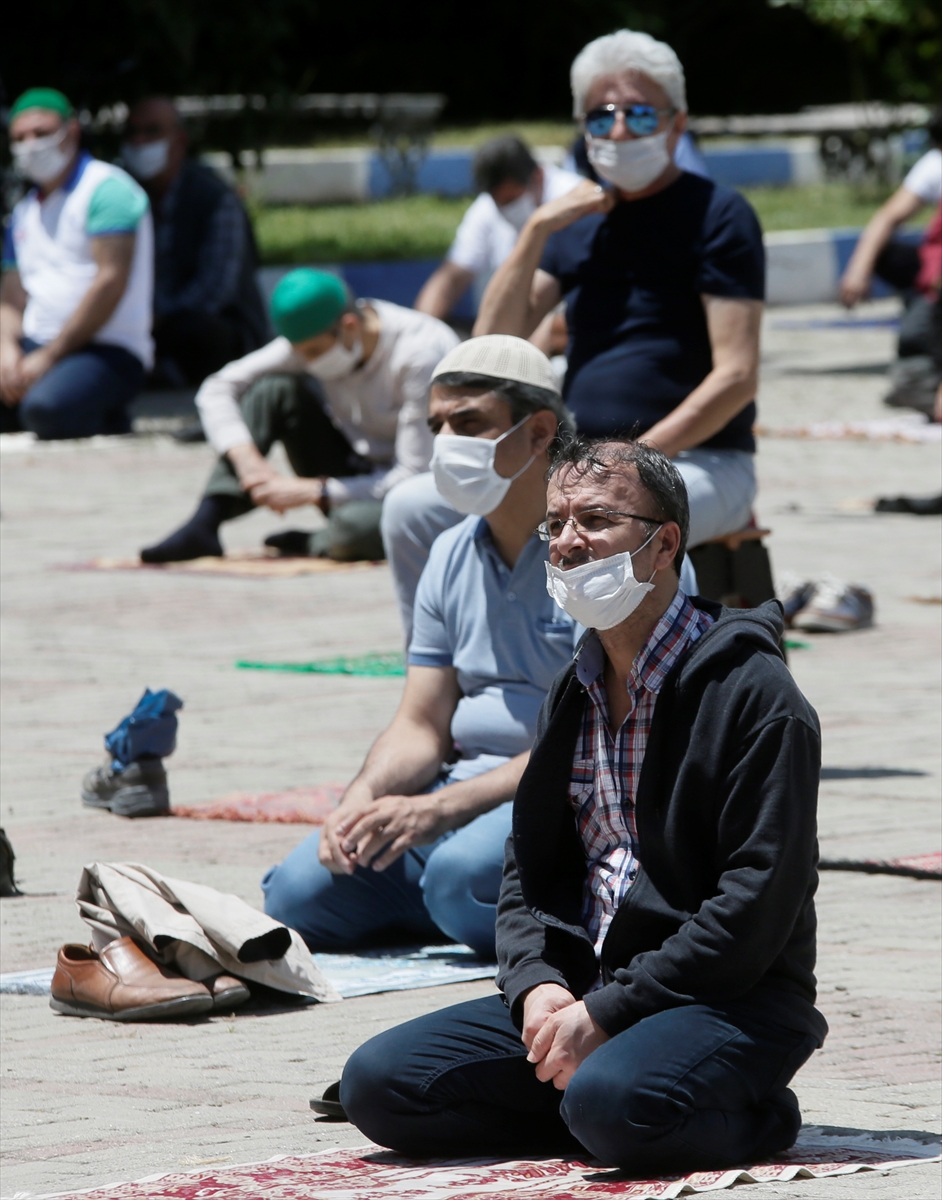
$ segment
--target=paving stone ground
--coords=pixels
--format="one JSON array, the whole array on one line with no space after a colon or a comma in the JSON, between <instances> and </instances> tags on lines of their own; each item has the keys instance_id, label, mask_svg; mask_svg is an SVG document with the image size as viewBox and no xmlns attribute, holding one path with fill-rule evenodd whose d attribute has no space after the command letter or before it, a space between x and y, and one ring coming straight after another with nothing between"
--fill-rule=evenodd
<instances>
[{"instance_id":1,"label":"paving stone ground","mask_svg":"<svg viewBox=\"0 0 942 1200\"><path fill-rule=\"evenodd\" d=\"M97 858L137 860L260 902L259 877L307 832L303 827L176 821L131 822L80 808L77 784L100 756L101 734L132 706L144 687L170 686L185 698L178 750L169 763L173 800L189 805L229 793L345 780L396 707L400 680L237 672L236 658L285 660L398 649L400 638L387 568L274 581L62 569L100 555L126 557L167 532L189 513L213 458L207 448L149 437L5 452L2 461L2 821L15 845L24 898L1 903L3 971L51 965L59 944L86 936L71 899L83 863ZM351 1127L315 1121L306 1102L365 1037L402 1020L491 990L488 982L353 999L337 1005L220 1017L188 1025L121 1025L56 1017L42 997L2 996L3 1195L33 1195L169 1170L361 1143ZM872 514L874 495L939 491L940 448L888 442L795 440L768 436L761 439L759 512L777 572L831 573L870 586L878 603L875 629L837 637L801 635L810 648L792 651L792 671L822 716L825 767L820 814L822 853L828 857L889 857L940 850L939 783L940 520ZM939 884L902 878L823 873L819 898L819 1002L832 1027L828 1042L799 1075L796 1084L808 1122L877 1130L939 1129ZM775 310L767 317L760 420L771 431L819 420L879 420L894 334L871 321L891 313L886 304L871 306L849 327L829 308ZM939 1196L939 1169L927 1165L903 1173L764 1186L760 1194L788 1198L896 1197L926 1200ZM228 528L229 547L248 548L287 521L260 512Z\"/></svg>"}]
</instances>

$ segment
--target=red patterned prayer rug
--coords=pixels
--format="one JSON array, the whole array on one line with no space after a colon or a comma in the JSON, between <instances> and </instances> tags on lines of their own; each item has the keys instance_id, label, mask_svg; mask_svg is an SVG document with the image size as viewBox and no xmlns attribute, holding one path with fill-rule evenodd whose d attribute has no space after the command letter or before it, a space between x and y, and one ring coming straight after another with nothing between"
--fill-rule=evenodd
<instances>
[{"instance_id":1,"label":"red patterned prayer rug","mask_svg":"<svg viewBox=\"0 0 942 1200\"><path fill-rule=\"evenodd\" d=\"M200 820L321 824L337 805L344 790L344 785L329 784L320 786L294 788L265 793L232 793L213 802L194 806L173 806L171 816Z\"/></svg>"},{"instance_id":2,"label":"red patterned prayer rug","mask_svg":"<svg viewBox=\"0 0 942 1200\"><path fill-rule=\"evenodd\" d=\"M723 1190L737 1184L759 1184L890 1169L940 1160L938 1139L909 1135L806 1127L795 1148L767 1164L658 1180L634 1181L623 1178L620 1172L577 1161L556 1159L511 1161L480 1160L415 1162L372 1147L272 1159L267 1162L192 1172L156 1175L135 1182L54 1195L61 1198L81 1196L85 1200L356 1200L574 1200L614 1197L618 1200L668 1200L688 1194Z\"/></svg>"}]
</instances>

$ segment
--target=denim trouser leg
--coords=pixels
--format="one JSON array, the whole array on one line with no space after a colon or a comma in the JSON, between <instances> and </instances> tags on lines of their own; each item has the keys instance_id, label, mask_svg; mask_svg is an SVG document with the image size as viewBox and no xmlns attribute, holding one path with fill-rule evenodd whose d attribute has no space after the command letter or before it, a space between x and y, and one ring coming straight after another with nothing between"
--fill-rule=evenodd
<instances>
[{"instance_id":1,"label":"denim trouser leg","mask_svg":"<svg viewBox=\"0 0 942 1200\"><path fill-rule=\"evenodd\" d=\"M440 933L423 904L420 882L431 846L408 851L383 872L358 867L352 875L333 874L318 861L320 831L315 831L279 864L268 871L261 881L266 913L299 932L312 951L340 951L370 944L391 931L400 931L408 938L425 939L439 937Z\"/></svg>"},{"instance_id":2,"label":"denim trouser leg","mask_svg":"<svg viewBox=\"0 0 942 1200\"><path fill-rule=\"evenodd\" d=\"M688 548L741 529L748 523L756 490L754 455L742 450L714 450L695 448L678 454L673 461L687 488L690 513L690 528Z\"/></svg>"},{"instance_id":3,"label":"denim trouser leg","mask_svg":"<svg viewBox=\"0 0 942 1200\"><path fill-rule=\"evenodd\" d=\"M647 1176L752 1163L792 1145L802 1122L796 1101L786 1085L817 1044L812 1036L767 1022L759 1005L719 1007L692 1004L648 1017L604 1044L583 1062L564 1093L538 1081L501 996L493 996L444 1009L387 1031L362 1045L345 1065L340 1098L351 1120L370 1139L400 1152L419 1156L559 1154L584 1148L605 1163Z\"/></svg>"},{"instance_id":4,"label":"denim trouser leg","mask_svg":"<svg viewBox=\"0 0 942 1200\"><path fill-rule=\"evenodd\" d=\"M18 408L21 426L45 440L89 437L97 434L129 432L130 427L125 408L143 386L145 372L143 364L130 352L118 346L90 343L59 361L27 391ZM36 349L36 344L24 339L24 350Z\"/></svg>"},{"instance_id":5,"label":"denim trouser leg","mask_svg":"<svg viewBox=\"0 0 942 1200\"><path fill-rule=\"evenodd\" d=\"M470 946L482 957L493 958L496 908L502 870L504 842L510 831L512 805L508 802L431 845L410 850L383 872L358 867L352 875L332 874L318 861L319 831L310 835L281 864L270 869L262 881L266 913L299 932L312 950L333 951L365 945L391 933L400 933L406 938L438 938L442 934Z\"/></svg>"},{"instance_id":6,"label":"denim trouser leg","mask_svg":"<svg viewBox=\"0 0 942 1200\"><path fill-rule=\"evenodd\" d=\"M440 533L466 518L440 498L432 474L427 472L402 481L387 494L384 500L381 523L382 540L393 577L407 648L411 639L413 606L416 589L433 541Z\"/></svg>"}]
</instances>

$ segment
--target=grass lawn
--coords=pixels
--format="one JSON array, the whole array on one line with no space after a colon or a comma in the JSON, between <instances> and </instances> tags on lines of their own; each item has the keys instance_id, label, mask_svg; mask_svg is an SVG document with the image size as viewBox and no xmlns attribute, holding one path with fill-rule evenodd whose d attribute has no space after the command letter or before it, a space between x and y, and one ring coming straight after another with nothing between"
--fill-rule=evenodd
<instances>
[{"instance_id":1,"label":"grass lawn","mask_svg":"<svg viewBox=\"0 0 942 1200\"><path fill-rule=\"evenodd\" d=\"M440 257L447 249L471 198L449 199L426 195L368 203L304 207L257 208L253 215L263 261L271 264L370 261ZM835 183L791 188L756 188L743 191L755 208L765 231L863 226L887 194L846 184Z\"/></svg>"}]
</instances>

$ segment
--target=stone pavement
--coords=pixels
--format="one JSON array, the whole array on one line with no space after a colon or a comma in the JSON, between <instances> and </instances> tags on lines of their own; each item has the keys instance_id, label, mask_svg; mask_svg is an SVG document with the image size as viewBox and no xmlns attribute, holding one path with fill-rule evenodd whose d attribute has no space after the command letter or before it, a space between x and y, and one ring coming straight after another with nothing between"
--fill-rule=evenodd
<instances>
[{"instance_id":1,"label":"stone pavement","mask_svg":"<svg viewBox=\"0 0 942 1200\"><path fill-rule=\"evenodd\" d=\"M347 779L396 706L401 681L235 671L236 658L287 660L398 649L399 635L387 568L271 581L145 573L70 572L60 569L100 555L126 558L176 525L190 511L212 460L208 448L147 437L5 452L2 460L3 704L2 822L14 842L24 897L1 904L3 971L51 965L59 943L86 937L70 899L84 862L97 858L134 860L259 901L258 878L306 833L305 827L174 821L131 822L80 808L78 781L100 756L101 734L134 704L144 686L172 686L187 702L170 771L174 801L195 804L238 790L266 790ZM122 1026L55 1016L41 997L2 996L3 1195L32 1195L204 1164L235 1163L363 1141L351 1126L314 1121L306 1102L365 1037L404 1019L490 990L490 983L474 983L183 1024ZM759 516L774 531L769 543L776 572L831 573L870 586L877 599L877 628L839 637L801 635L810 648L792 651L791 668L821 715L825 736L820 822L825 856L893 857L942 849L939 809L940 520L873 513L866 507L874 495L939 491L939 447L888 442L791 440L769 436L761 440ZM899 878L825 872L819 894L819 1002L831 1025L830 1039L799 1076L796 1084L808 1122L880 1130L938 1130L939 884ZM769 431L826 419L861 420L892 415L880 405L893 331L867 322L892 310L872 304L854 325L820 326L842 316L833 308L776 310L767 317L760 423ZM756 1195L810 1198L938 1196L938 1168L926 1165L903 1173L764 1186ZM287 521L258 512L228 529L228 546L247 548Z\"/></svg>"}]
</instances>

